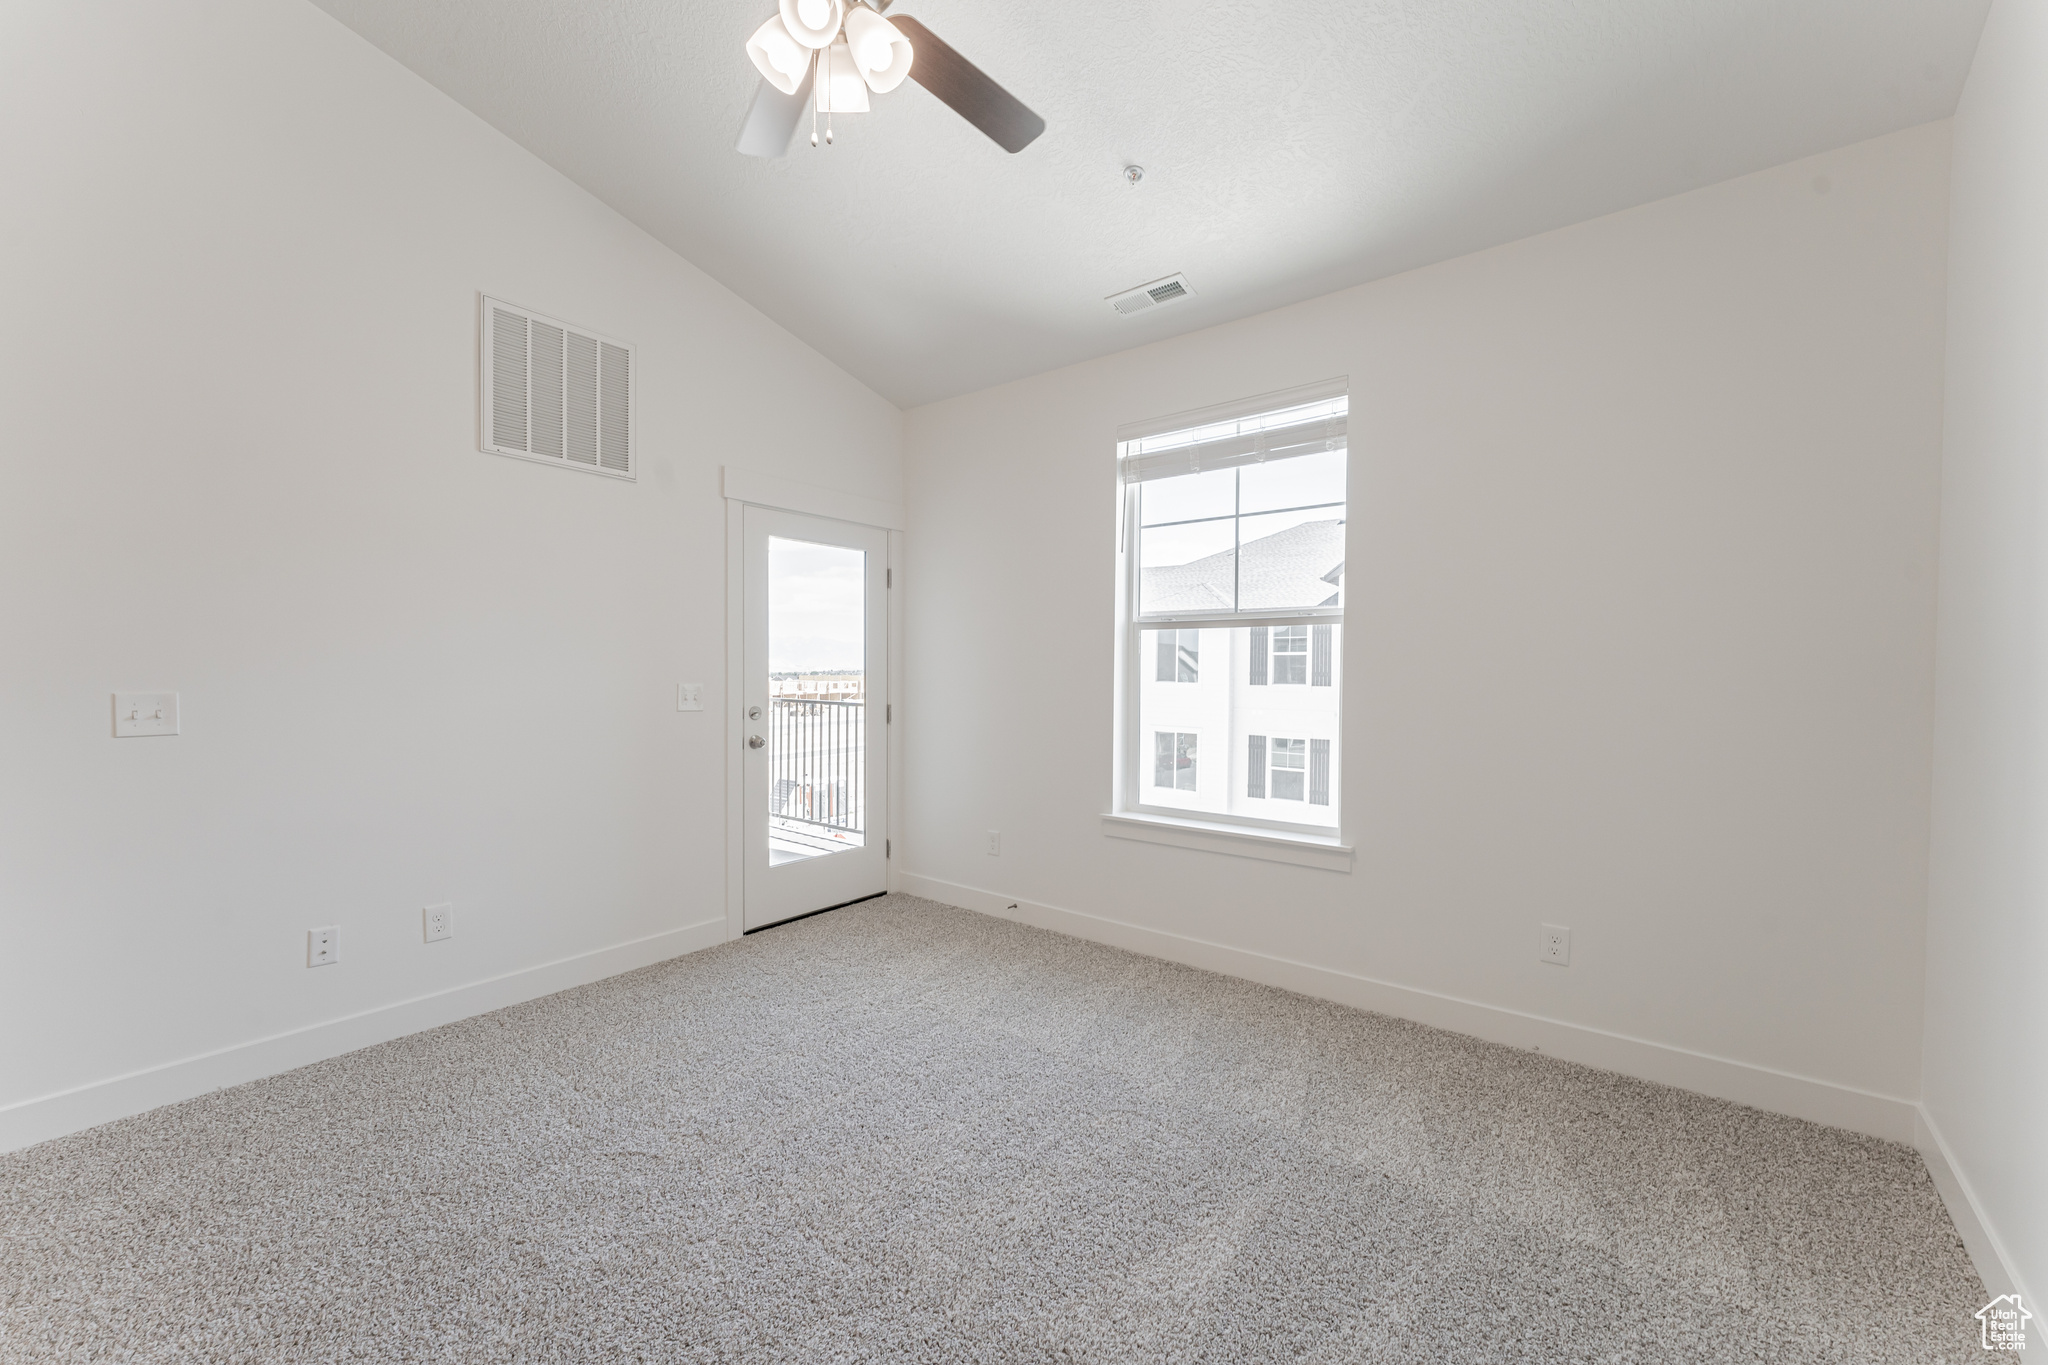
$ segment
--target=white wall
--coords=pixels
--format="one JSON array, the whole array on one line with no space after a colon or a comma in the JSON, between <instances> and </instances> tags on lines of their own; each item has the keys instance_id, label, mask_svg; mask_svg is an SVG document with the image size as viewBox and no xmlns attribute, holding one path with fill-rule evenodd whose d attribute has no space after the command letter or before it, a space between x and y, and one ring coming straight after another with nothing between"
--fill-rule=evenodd
<instances>
[{"instance_id":1,"label":"white wall","mask_svg":"<svg viewBox=\"0 0 2048 1365\"><path fill-rule=\"evenodd\" d=\"M1999 0L1991 12L1954 126L1935 774L1925 1042L1925 1107L1958 1175L1974 1197L2010 1279L2048 1289L2048 943L2048 650L2048 237L2048 11L2036 3Z\"/></svg>"},{"instance_id":2,"label":"white wall","mask_svg":"<svg viewBox=\"0 0 2048 1365\"><path fill-rule=\"evenodd\" d=\"M0 706L0 1147L723 937L723 462L900 501L901 414L702 274L310 5L294 0L17 0L0 13ZM476 312L481 290L637 343L642 479L634 486L476 451ZM178 738L110 739L110 691L178 690L185 730ZM488 988L105 1087L96 1083L521 971ZM342 965L306 969L305 929L339 924ZM455 902L456 940L422 945L420 906ZM677 714L676 682L706 683L706 712Z\"/></svg>"},{"instance_id":3,"label":"white wall","mask_svg":"<svg viewBox=\"0 0 2048 1365\"><path fill-rule=\"evenodd\" d=\"M1919 1088L1948 148L1938 123L1293 307L912 411L907 417L908 615L906 886L1102 937L1908 1139ZM1106 838L1098 820L1109 801L1116 425L1348 374L1353 418L1343 811L1359 852L1350 875ZM1574 929L1570 968L1535 961L1539 920ZM983 852L983 830L1004 832L1000 858Z\"/></svg>"}]
</instances>

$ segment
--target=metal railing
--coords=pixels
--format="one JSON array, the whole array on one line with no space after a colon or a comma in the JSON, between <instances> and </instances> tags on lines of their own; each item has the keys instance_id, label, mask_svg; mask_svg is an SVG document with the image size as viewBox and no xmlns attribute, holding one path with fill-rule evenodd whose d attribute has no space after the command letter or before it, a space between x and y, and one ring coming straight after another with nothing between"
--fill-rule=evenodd
<instances>
[{"instance_id":1,"label":"metal railing","mask_svg":"<svg viewBox=\"0 0 2048 1365\"><path fill-rule=\"evenodd\" d=\"M857 834L864 829L864 702L771 699L770 747L771 815L780 819Z\"/></svg>"}]
</instances>

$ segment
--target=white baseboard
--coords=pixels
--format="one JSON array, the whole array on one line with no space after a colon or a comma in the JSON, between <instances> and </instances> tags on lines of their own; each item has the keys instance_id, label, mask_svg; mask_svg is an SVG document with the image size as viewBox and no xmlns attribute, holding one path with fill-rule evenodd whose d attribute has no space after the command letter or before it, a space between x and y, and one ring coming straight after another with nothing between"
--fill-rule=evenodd
<instances>
[{"instance_id":1,"label":"white baseboard","mask_svg":"<svg viewBox=\"0 0 2048 1365\"><path fill-rule=\"evenodd\" d=\"M2017 1292L2032 1304L1995 1230L1929 1114L1916 1103L1808 1078L1033 902L899 871L891 876L892 889L1076 937L1502 1043L1776 1112L1914 1145L1923 1159L1990 1297ZM700 950L731 938L724 916L647 937L0 1108L0 1153L80 1130Z\"/></svg>"},{"instance_id":2,"label":"white baseboard","mask_svg":"<svg viewBox=\"0 0 2048 1365\"><path fill-rule=\"evenodd\" d=\"M1919 1110L1915 1102L1741 1062L1087 914L1026 901L905 872L896 879L906 893L1147 955L1425 1024L1762 1109L1907 1144L1914 1143Z\"/></svg>"},{"instance_id":3,"label":"white baseboard","mask_svg":"<svg viewBox=\"0 0 2048 1365\"><path fill-rule=\"evenodd\" d=\"M0 1152L9 1151L223 1088L243 1084L358 1049L605 978L728 941L727 918L720 917L638 939L100 1081L0 1108Z\"/></svg>"},{"instance_id":4,"label":"white baseboard","mask_svg":"<svg viewBox=\"0 0 2048 1365\"><path fill-rule=\"evenodd\" d=\"M2036 1300L2026 1291L1998 1233L1933 1120L1923 1105L1917 1106L1915 1144L1924 1159L1934 1183L1984 1285L1987 1300L2003 1295L2019 1294L2025 1304L2040 1310ZM2048 1325L2039 1316L2033 1324L2029 1346L2048 1346Z\"/></svg>"}]
</instances>

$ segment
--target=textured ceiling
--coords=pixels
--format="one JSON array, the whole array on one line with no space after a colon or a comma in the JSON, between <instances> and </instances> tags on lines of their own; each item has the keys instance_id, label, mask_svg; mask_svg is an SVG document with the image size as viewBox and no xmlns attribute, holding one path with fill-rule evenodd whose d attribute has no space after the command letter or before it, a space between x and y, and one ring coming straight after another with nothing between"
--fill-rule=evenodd
<instances>
[{"instance_id":1,"label":"textured ceiling","mask_svg":"<svg viewBox=\"0 0 2048 1365\"><path fill-rule=\"evenodd\" d=\"M756 78L742 45L774 0L315 0L320 6L598 196L896 403L911 406L1280 305L1952 114L1989 0L1245 0L1235 5L1093 0L899 0L896 12L913 14L1044 116L1049 131L1020 155L1005 154L912 82L837 124L837 144L761 162L731 151ZM1198 297L1126 319L1103 297L1180 270ZM1120 174L1132 161L1146 169L1136 190Z\"/></svg>"}]
</instances>

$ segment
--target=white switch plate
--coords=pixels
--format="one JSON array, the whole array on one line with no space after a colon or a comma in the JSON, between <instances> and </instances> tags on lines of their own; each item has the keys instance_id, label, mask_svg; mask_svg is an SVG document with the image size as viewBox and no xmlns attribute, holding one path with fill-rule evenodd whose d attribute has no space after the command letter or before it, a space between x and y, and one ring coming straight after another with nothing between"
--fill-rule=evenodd
<instances>
[{"instance_id":1,"label":"white switch plate","mask_svg":"<svg viewBox=\"0 0 2048 1365\"><path fill-rule=\"evenodd\" d=\"M338 963L338 927L329 927L308 930L308 968Z\"/></svg>"},{"instance_id":2,"label":"white switch plate","mask_svg":"<svg viewBox=\"0 0 2048 1365\"><path fill-rule=\"evenodd\" d=\"M116 692L114 696L114 737L135 737L153 735L174 735L179 733L178 693L165 693Z\"/></svg>"},{"instance_id":3,"label":"white switch plate","mask_svg":"<svg viewBox=\"0 0 2048 1365\"><path fill-rule=\"evenodd\" d=\"M1001 836L999 831L989 830L986 834L986 851L989 856L1000 856L1001 848Z\"/></svg>"},{"instance_id":4,"label":"white switch plate","mask_svg":"<svg viewBox=\"0 0 2048 1365\"><path fill-rule=\"evenodd\" d=\"M704 685L700 683L679 683L677 690L677 710L685 712L703 710L702 694Z\"/></svg>"},{"instance_id":5,"label":"white switch plate","mask_svg":"<svg viewBox=\"0 0 2048 1365\"><path fill-rule=\"evenodd\" d=\"M1539 961L1559 965L1570 965L1570 939L1571 931L1568 927L1544 924L1540 926L1539 947Z\"/></svg>"},{"instance_id":6,"label":"white switch plate","mask_svg":"<svg viewBox=\"0 0 2048 1365\"><path fill-rule=\"evenodd\" d=\"M423 907L423 923L424 941L431 942L453 938L454 920L452 902Z\"/></svg>"}]
</instances>

